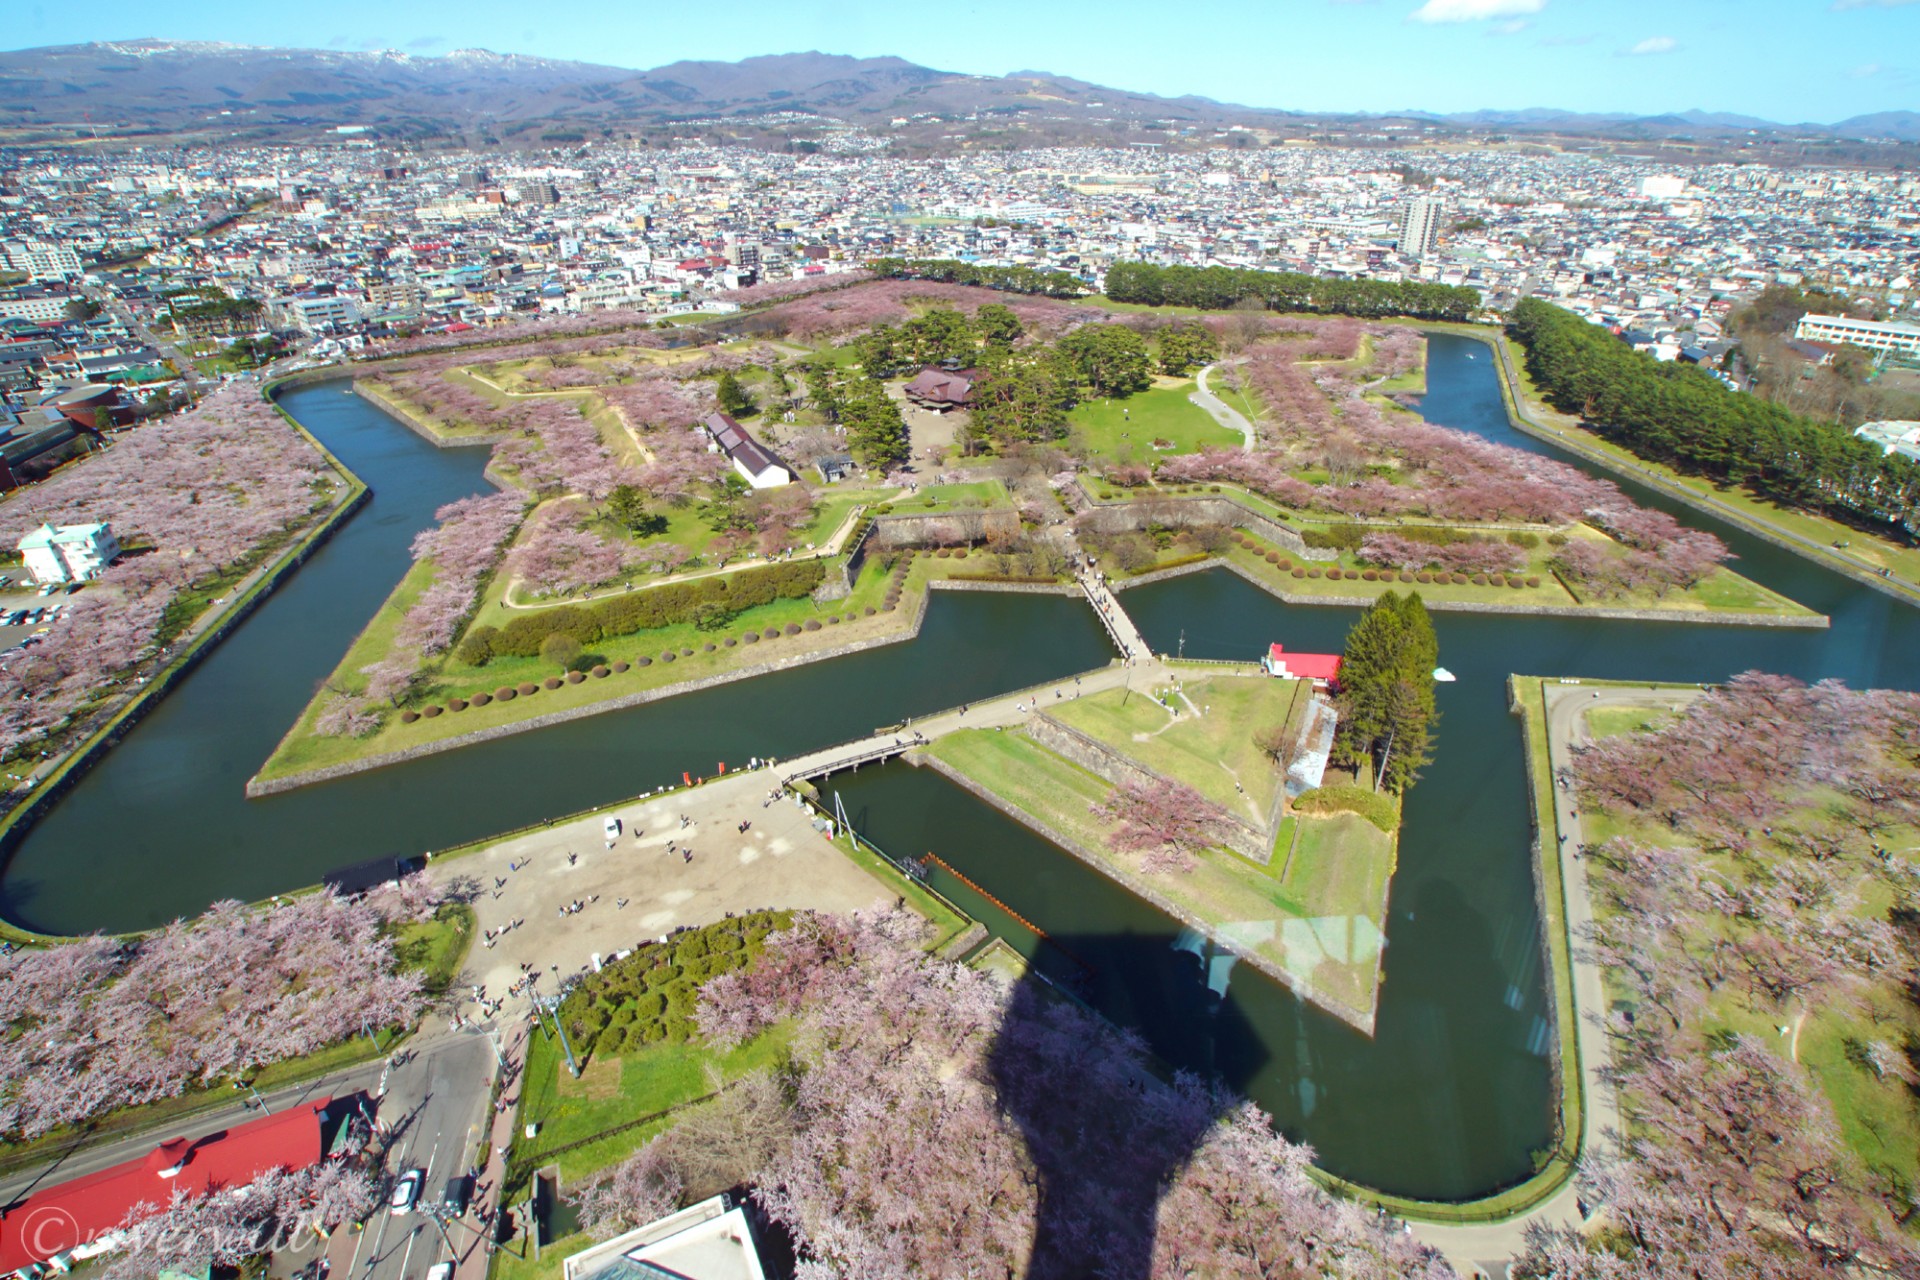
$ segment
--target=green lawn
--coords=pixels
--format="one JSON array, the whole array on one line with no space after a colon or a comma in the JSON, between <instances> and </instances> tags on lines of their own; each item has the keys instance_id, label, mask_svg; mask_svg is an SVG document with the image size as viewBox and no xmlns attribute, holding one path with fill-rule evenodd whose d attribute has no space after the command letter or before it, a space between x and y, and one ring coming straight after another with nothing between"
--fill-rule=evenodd
<instances>
[{"instance_id":1,"label":"green lawn","mask_svg":"<svg viewBox=\"0 0 1920 1280\"><path fill-rule=\"evenodd\" d=\"M1165 687L1148 690L1110 690L1044 707L1045 712L1155 771L1191 787L1227 811L1259 825L1264 824L1283 776L1273 762L1253 743L1254 734L1275 723L1287 723L1297 732L1310 700L1305 682L1257 676L1190 674L1180 678L1185 701ZM1196 717L1188 703L1203 709Z\"/></svg>"},{"instance_id":2,"label":"green lawn","mask_svg":"<svg viewBox=\"0 0 1920 1280\"><path fill-rule=\"evenodd\" d=\"M996 478L982 481L924 486L915 492L894 500L887 507L888 514L917 514L1012 507L1012 500L1003 482Z\"/></svg>"},{"instance_id":3,"label":"green lawn","mask_svg":"<svg viewBox=\"0 0 1920 1280\"><path fill-rule=\"evenodd\" d=\"M1099 868L1121 884L1158 894L1206 926L1209 931L1290 974L1302 990L1363 1015L1372 1010L1378 975L1381 902L1362 923L1344 910L1377 876L1382 885L1392 869L1392 842L1386 839L1379 870L1363 872L1353 868L1308 872L1304 859L1294 859L1302 886L1337 894L1340 900L1299 900L1279 878L1280 866L1263 867L1221 849L1203 852L1192 871L1151 874L1142 868L1140 855L1113 850L1109 841L1114 826L1089 811L1112 790L1105 781L1045 749L1020 731L967 730L941 737L930 750L934 756L1097 859ZM1350 856L1357 845L1333 839L1313 850Z\"/></svg>"},{"instance_id":4,"label":"green lawn","mask_svg":"<svg viewBox=\"0 0 1920 1280\"><path fill-rule=\"evenodd\" d=\"M557 1159L564 1184L570 1185L621 1160L671 1121L608 1133L612 1129L677 1108L711 1093L710 1067L726 1081L775 1064L785 1055L789 1031L782 1025L724 1054L698 1042L664 1043L613 1057L593 1057L578 1080L571 1077L559 1045L535 1034L530 1043L518 1114L522 1133L527 1122L540 1126L534 1140L517 1139L512 1152L509 1184L522 1183L530 1171ZM558 1148L585 1141L585 1145L555 1154Z\"/></svg>"},{"instance_id":5,"label":"green lawn","mask_svg":"<svg viewBox=\"0 0 1920 1280\"><path fill-rule=\"evenodd\" d=\"M1222 427L1207 412L1187 399L1195 385L1192 379L1182 379L1169 386L1161 386L1124 398L1085 401L1070 412L1069 423L1074 451L1098 463L1151 465L1156 459L1216 447L1237 447L1245 441L1241 433ZM1166 440L1167 447L1156 447L1154 440Z\"/></svg>"},{"instance_id":6,"label":"green lawn","mask_svg":"<svg viewBox=\"0 0 1920 1280\"><path fill-rule=\"evenodd\" d=\"M869 561L849 598L818 606L809 598L777 601L740 613L722 630L704 633L690 623L612 638L593 646L593 656L610 664L621 659L634 664L630 670L553 689L404 724L392 714L380 730L362 739L321 736L312 729L318 711L312 703L260 771L261 779L278 778L569 709L584 707L630 694L857 641L898 634L916 610L930 572L924 557L916 557L900 604L893 614L880 610L889 577L877 562ZM438 658L415 705L442 705L452 698L545 679L555 673L537 658L498 658L483 667L472 667L451 654ZM770 641L744 642L746 632L820 621L820 629ZM841 617L842 623L826 624L828 617ZM490 616L484 609L476 623Z\"/></svg>"},{"instance_id":7,"label":"green lawn","mask_svg":"<svg viewBox=\"0 0 1920 1280\"><path fill-rule=\"evenodd\" d=\"M1295 901L1312 904L1329 918L1354 922L1369 921L1377 927L1382 918L1387 886L1397 860L1394 838L1357 814L1335 814L1325 816L1301 815L1293 820L1298 823L1298 841L1287 851L1276 845L1275 869L1285 867L1281 885Z\"/></svg>"}]
</instances>

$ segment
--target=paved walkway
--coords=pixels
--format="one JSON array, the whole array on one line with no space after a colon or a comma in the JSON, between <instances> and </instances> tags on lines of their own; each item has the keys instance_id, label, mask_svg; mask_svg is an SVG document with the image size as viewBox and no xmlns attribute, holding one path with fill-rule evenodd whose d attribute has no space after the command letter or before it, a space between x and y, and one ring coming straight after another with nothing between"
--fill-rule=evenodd
<instances>
[{"instance_id":1,"label":"paved walkway","mask_svg":"<svg viewBox=\"0 0 1920 1280\"><path fill-rule=\"evenodd\" d=\"M610 809L622 826L609 848L600 815L558 824L431 867L436 880L470 886L479 934L455 989L457 1014L476 1019L488 1016L470 993L478 983L497 1016L518 1017L531 1008L526 995L508 999L506 991L528 971L544 974L536 989L552 995L559 979L589 968L596 954L603 959L681 927L713 923L729 914L773 907L842 912L866 907L886 896L886 889L813 829L811 815L790 801L762 806L779 779L768 769L729 775L691 791L674 792Z\"/></svg>"},{"instance_id":2,"label":"paved walkway","mask_svg":"<svg viewBox=\"0 0 1920 1280\"><path fill-rule=\"evenodd\" d=\"M1188 397L1190 401L1210 414L1223 427L1240 432L1244 438L1243 449L1250 451L1254 446L1256 439L1256 428L1247 417L1227 404L1211 391L1208 380L1209 376L1218 365L1207 365L1199 370L1196 380L1197 390Z\"/></svg>"},{"instance_id":3,"label":"paved walkway","mask_svg":"<svg viewBox=\"0 0 1920 1280\"><path fill-rule=\"evenodd\" d=\"M1556 784L1560 771L1569 764L1574 746L1591 741L1585 713L1598 706L1678 709L1699 695L1697 691L1611 687L1597 689L1577 684L1545 684L1549 767L1555 776L1553 827L1543 827L1539 837L1557 847L1561 863L1572 962L1576 1034L1584 1091L1582 1153L1610 1150L1620 1127L1616 1091L1601 1077L1611 1062L1611 1042L1603 1020L1608 1006L1601 969L1584 939L1594 915L1585 862L1578 855L1586 840L1572 791ZM1505 1222L1459 1226L1413 1223L1414 1236L1440 1250L1463 1276L1506 1277L1508 1264L1524 1248L1526 1228L1535 1221L1556 1227L1582 1222L1576 1186L1571 1182L1535 1209Z\"/></svg>"}]
</instances>

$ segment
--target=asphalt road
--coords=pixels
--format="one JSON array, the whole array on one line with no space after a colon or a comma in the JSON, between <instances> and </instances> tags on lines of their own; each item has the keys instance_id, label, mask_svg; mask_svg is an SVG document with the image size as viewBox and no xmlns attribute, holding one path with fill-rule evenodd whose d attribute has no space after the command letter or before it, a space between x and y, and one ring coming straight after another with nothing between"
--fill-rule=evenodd
<instances>
[{"instance_id":1,"label":"asphalt road","mask_svg":"<svg viewBox=\"0 0 1920 1280\"><path fill-rule=\"evenodd\" d=\"M481 1162L480 1144L486 1140L494 1052L479 1034L457 1034L445 1038L389 1073L377 1113L391 1144L386 1169L393 1180L416 1166L426 1171L419 1206L440 1201L447 1179L467 1173ZM421 1280L433 1264L453 1259L440 1230L420 1208L397 1217L381 1206L355 1240L350 1268L335 1280ZM475 1245L479 1226L470 1216L447 1227L447 1236L462 1254Z\"/></svg>"}]
</instances>

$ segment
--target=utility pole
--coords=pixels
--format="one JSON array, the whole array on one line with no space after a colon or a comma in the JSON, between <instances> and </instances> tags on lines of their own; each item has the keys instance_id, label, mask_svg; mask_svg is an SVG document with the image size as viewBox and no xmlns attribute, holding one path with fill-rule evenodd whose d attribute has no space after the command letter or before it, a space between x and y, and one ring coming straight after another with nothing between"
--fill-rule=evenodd
<instances>
[{"instance_id":1,"label":"utility pole","mask_svg":"<svg viewBox=\"0 0 1920 1280\"><path fill-rule=\"evenodd\" d=\"M237 1092L243 1088L249 1093L260 1108L263 1114L271 1114L270 1108L249 1080L238 1080L233 1082L233 1087Z\"/></svg>"}]
</instances>

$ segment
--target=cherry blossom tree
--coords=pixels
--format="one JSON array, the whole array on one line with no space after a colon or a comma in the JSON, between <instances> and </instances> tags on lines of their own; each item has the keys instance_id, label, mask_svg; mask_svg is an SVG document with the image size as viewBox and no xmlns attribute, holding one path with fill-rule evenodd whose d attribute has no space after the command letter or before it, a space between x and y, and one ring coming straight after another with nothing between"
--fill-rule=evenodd
<instances>
[{"instance_id":1,"label":"cherry blossom tree","mask_svg":"<svg viewBox=\"0 0 1920 1280\"><path fill-rule=\"evenodd\" d=\"M1225 820L1221 810L1191 788L1162 778L1146 781L1128 780L1115 787L1107 798L1090 807L1095 815L1119 824L1110 839L1116 849L1144 853L1142 868L1150 872L1183 872L1193 869L1195 853L1220 841Z\"/></svg>"},{"instance_id":2,"label":"cherry blossom tree","mask_svg":"<svg viewBox=\"0 0 1920 1280\"><path fill-rule=\"evenodd\" d=\"M0 1136L29 1137L124 1106L148 1102L245 1074L266 1063L311 1052L371 1027L410 1023L424 1007L420 976L399 971L386 925L419 912L432 898L423 885L412 885L354 903L324 892L302 896L261 911L223 901L192 922L179 922L130 944L95 937L0 959Z\"/></svg>"}]
</instances>

